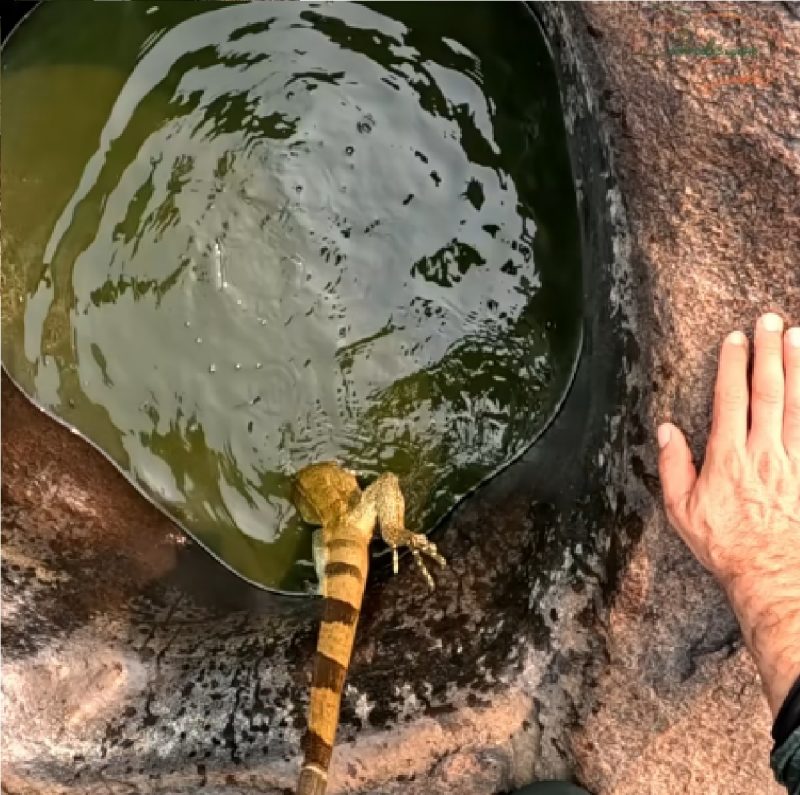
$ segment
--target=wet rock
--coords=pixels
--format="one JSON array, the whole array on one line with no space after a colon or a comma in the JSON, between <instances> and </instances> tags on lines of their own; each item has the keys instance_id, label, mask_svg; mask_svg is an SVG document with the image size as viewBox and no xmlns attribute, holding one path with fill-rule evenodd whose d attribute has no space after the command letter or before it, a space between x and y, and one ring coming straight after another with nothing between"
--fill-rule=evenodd
<instances>
[{"instance_id":1,"label":"wet rock","mask_svg":"<svg viewBox=\"0 0 800 795\"><path fill-rule=\"evenodd\" d=\"M670 418L686 430L698 456L706 440L717 345L734 327L749 331L757 314L770 309L800 321L800 148L798 144L800 25L786 5L677 4L587 4L555 12L555 25L571 44L571 56L584 62L603 127L610 132L615 168L630 224L632 266L646 283L639 306L651 380L642 424L651 429L659 419ZM740 642L737 626L722 593L671 532L656 503L645 513L642 540L624 571L605 629L607 659L586 695L588 709L568 743L580 779L596 793L778 793L768 767L770 717L753 665ZM654 449L645 450L640 467L643 473L655 473ZM711 42L726 53L709 58L704 52Z\"/></svg>"},{"instance_id":2,"label":"wet rock","mask_svg":"<svg viewBox=\"0 0 800 795\"><path fill-rule=\"evenodd\" d=\"M585 355L560 417L533 451L461 506L435 538L451 563L432 597L407 563L395 579L378 569L370 582L334 757L331 792L498 793L536 778L576 775L596 792L770 792L766 709L722 595L666 527L658 502L652 430L657 417L670 416L687 430L698 452L705 438L717 343L726 332L768 307L800 319L798 187L798 23L784 6L737 6L733 16L715 15L714 6L538 6L560 68L579 195L587 287ZM3 378L3 517L4 787L10 792L289 792L296 776L315 631L315 602L277 598L240 584L179 534L92 449L30 406ZM677 24L724 42L737 29L744 45L766 53L753 72L705 72L681 55L663 56L665 31Z\"/></svg>"}]
</instances>

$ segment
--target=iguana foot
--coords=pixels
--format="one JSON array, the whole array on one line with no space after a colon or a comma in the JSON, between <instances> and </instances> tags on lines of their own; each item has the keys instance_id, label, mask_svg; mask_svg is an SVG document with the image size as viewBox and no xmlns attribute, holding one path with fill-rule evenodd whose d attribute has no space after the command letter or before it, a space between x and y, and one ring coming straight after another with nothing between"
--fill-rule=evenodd
<instances>
[{"instance_id":1,"label":"iguana foot","mask_svg":"<svg viewBox=\"0 0 800 795\"><path fill-rule=\"evenodd\" d=\"M443 568L447 565L443 556L439 553L435 543L429 540L425 535L411 532L404 529L402 533L395 533L391 547L393 556L393 572L397 575L399 568L398 546L407 546L410 550L417 565L431 590L435 590L435 583L426 565L423 555L427 556Z\"/></svg>"}]
</instances>

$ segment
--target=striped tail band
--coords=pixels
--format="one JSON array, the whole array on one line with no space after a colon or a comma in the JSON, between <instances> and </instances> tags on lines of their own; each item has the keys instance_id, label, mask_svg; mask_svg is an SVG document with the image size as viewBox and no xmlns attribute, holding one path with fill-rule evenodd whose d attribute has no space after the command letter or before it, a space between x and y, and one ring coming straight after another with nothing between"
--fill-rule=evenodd
<instances>
[{"instance_id":1,"label":"striped tail band","mask_svg":"<svg viewBox=\"0 0 800 795\"><path fill-rule=\"evenodd\" d=\"M368 542L349 538L337 538L326 544L327 560L324 575L324 600L319 635L313 669L307 732L303 741L304 760L296 795L323 795L327 784L327 777L339 716L341 698L352 651L363 596L367 566Z\"/></svg>"}]
</instances>

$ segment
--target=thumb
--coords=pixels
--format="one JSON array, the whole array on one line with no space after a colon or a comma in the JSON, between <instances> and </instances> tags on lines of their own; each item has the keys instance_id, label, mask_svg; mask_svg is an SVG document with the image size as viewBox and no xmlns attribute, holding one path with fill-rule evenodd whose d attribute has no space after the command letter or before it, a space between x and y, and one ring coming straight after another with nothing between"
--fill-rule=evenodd
<instances>
[{"instance_id":1,"label":"thumb","mask_svg":"<svg viewBox=\"0 0 800 795\"><path fill-rule=\"evenodd\" d=\"M683 434L677 427L670 423L664 423L657 429L657 436L660 449L658 465L666 511L671 524L677 529L682 531L688 528L688 501L697 479L697 474L689 447Z\"/></svg>"}]
</instances>

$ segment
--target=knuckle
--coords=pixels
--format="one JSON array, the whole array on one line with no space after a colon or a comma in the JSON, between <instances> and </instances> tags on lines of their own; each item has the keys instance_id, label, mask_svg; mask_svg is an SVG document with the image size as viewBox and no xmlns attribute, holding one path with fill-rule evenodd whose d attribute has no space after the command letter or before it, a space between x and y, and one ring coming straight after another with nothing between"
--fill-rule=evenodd
<instances>
[{"instance_id":1,"label":"knuckle","mask_svg":"<svg viewBox=\"0 0 800 795\"><path fill-rule=\"evenodd\" d=\"M729 550L727 545L720 542L711 536L707 541L706 550L706 555L709 567L712 571L719 572L725 571L728 567Z\"/></svg>"},{"instance_id":2,"label":"knuckle","mask_svg":"<svg viewBox=\"0 0 800 795\"><path fill-rule=\"evenodd\" d=\"M686 542L695 532L696 526L701 519L704 512L703 505L703 489L701 484L702 476L694 485L688 488L668 488L666 483L661 491L664 509L670 524Z\"/></svg>"},{"instance_id":3,"label":"knuckle","mask_svg":"<svg viewBox=\"0 0 800 795\"><path fill-rule=\"evenodd\" d=\"M785 420L788 423L800 427L800 395L790 401L787 401L784 408Z\"/></svg>"},{"instance_id":4,"label":"knuckle","mask_svg":"<svg viewBox=\"0 0 800 795\"><path fill-rule=\"evenodd\" d=\"M796 491L796 486L794 478L790 476L788 477L783 473L776 482L776 493L778 498L782 499L786 497L791 497Z\"/></svg>"},{"instance_id":5,"label":"knuckle","mask_svg":"<svg viewBox=\"0 0 800 795\"><path fill-rule=\"evenodd\" d=\"M671 521L675 524L675 519L681 503L679 499L674 496L669 496L665 495L664 500L664 505Z\"/></svg>"},{"instance_id":6,"label":"knuckle","mask_svg":"<svg viewBox=\"0 0 800 795\"><path fill-rule=\"evenodd\" d=\"M777 406L783 402L783 391L781 383L769 383L767 384L760 384L754 385L753 392L753 401L770 406Z\"/></svg>"},{"instance_id":7,"label":"knuckle","mask_svg":"<svg viewBox=\"0 0 800 795\"><path fill-rule=\"evenodd\" d=\"M678 494L664 494L664 505L667 516L671 525L683 533L687 532L690 528L691 522L691 517L689 516L688 497L690 496L686 493Z\"/></svg>"},{"instance_id":8,"label":"knuckle","mask_svg":"<svg viewBox=\"0 0 800 795\"><path fill-rule=\"evenodd\" d=\"M773 488L778 488L783 484L790 468L788 459L778 447L769 446L755 450L751 454L751 477L754 477L756 483Z\"/></svg>"},{"instance_id":9,"label":"knuckle","mask_svg":"<svg viewBox=\"0 0 800 795\"><path fill-rule=\"evenodd\" d=\"M739 410L747 404L748 396L746 391L737 387L723 387L717 393L719 406L724 410Z\"/></svg>"},{"instance_id":10,"label":"knuckle","mask_svg":"<svg viewBox=\"0 0 800 795\"><path fill-rule=\"evenodd\" d=\"M757 455L756 462L756 471L759 479L764 483L770 482L775 477L778 463L772 453L768 451L763 451Z\"/></svg>"},{"instance_id":11,"label":"knuckle","mask_svg":"<svg viewBox=\"0 0 800 795\"><path fill-rule=\"evenodd\" d=\"M726 447L722 449L716 447L713 451L713 455L714 469L727 479L735 483L741 481L744 473L744 457L743 452L734 447Z\"/></svg>"}]
</instances>

